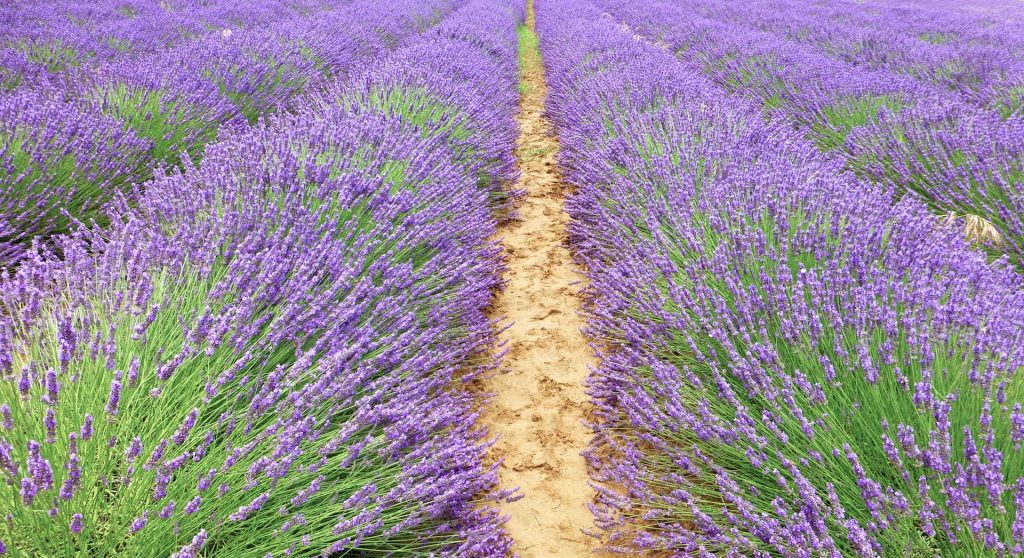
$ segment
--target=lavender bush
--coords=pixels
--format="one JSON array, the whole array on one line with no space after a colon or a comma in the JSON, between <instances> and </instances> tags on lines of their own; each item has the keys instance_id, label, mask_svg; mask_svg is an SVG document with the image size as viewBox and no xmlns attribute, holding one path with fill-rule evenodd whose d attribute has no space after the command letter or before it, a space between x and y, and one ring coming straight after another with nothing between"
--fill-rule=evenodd
<instances>
[{"instance_id":1,"label":"lavender bush","mask_svg":"<svg viewBox=\"0 0 1024 558\"><path fill-rule=\"evenodd\" d=\"M1024 367L1024 284L1014 271L990 262L913 198L894 199L887 190L860 181L786 124L763 119L760 105L726 93L655 44L640 40L585 1L553 0L539 4L540 39L550 78L549 108L563 141L563 163L578 192L571 200L572 234L591 279L591 333L607 347L589 386L599 412L598 434L587 455L603 488L595 513L611 547L623 550L656 549L678 556L1000 556L1024 553L1023 395L1017 377Z\"/></svg>"},{"instance_id":2,"label":"lavender bush","mask_svg":"<svg viewBox=\"0 0 1024 558\"><path fill-rule=\"evenodd\" d=\"M447 146L455 162L476 178L479 188L488 195L488 204L496 214L505 215L511 210L510 202L518 193L508 189L515 178L515 161L507 146L514 144L517 132L514 117L518 109L516 43L483 31L498 27L507 14L480 9L464 10L460 17L445 22L437 28L435 37L404 50L376 69L360 75L350 83L329 89L323 104L344 106L350 110L380 112L399 118L418 134ZM313 104L310 112L317 113L320 104ZM524 18L524 10L519 9L518 18Z\"/></svg>"},{"instance_id":3,"label":"lavender bush","mask_svg":"<svg viewBox=\"0 0 1024 558\"><path fill-rule=\"evenodd\" d=\"M505 167L477 166L467 159L485 148L506 161L513 147L509 133L494 143L484 137L500 123L510 124L514 104L484 108L487 92L514 87L515 30L522 13L501 0L484 0L462 8L431 35L383 63L395 91L432 90L428 73L402 69L424 45L461 54L457 62L485 68L465 78L478 95L466 94L438 120L415 118L387 106L325 99L317 111L281 114L208 145L202 162L159 173L134 202L118 200L108 229L82 229L54 240L61 258L36 254L0 283L0 498L8 518L0 525L2 548L12 555L249 556L378 555L408 556L505 556L511 545L486 497L496 497L496 469L482 466L488 439L475 424L477 401L459 385L490 366L491 324L483 312L500 277L490 198L498 183L482 189L477 170Z\"/></svg>"}]
</instances>

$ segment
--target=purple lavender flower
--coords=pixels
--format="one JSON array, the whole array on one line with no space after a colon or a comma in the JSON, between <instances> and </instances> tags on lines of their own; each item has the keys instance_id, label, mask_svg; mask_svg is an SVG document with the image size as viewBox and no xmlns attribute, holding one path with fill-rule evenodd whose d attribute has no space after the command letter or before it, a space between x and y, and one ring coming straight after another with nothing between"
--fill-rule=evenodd
<instances>
[{"instance_id":1,"label":"purple lavender flower","mask_svg":"<svg viewBox=\"0 0 1024 558\"><path fill-rule=\"evenodd\" d=\"M190 543L184 546L172 555L172 558L196 558L199 552L205 545L207 538L206 530L200 530L192 539Z\"/></svg>"},{"instance_id":2,"label":"purple lavender flower","mask_svg":"<svg viewBox=\"0 0 1024 558\"><path fill-rule=\"evenodd\" d=\"M23 477L20 482L21 485L19 494L24 505L29 506L32 504L38 491L38 489L32 479L30 478Z\"/></svg>"},{"instance_id":3,"label":"purple lavender flower","mask_svg":"<svg viewBox=\"0 0 1024 558\"><path fill-rule=\"evenodd\" d=\"M185 440L191 430L194 426L198 415L198 409L193 409L189 413L184 422L181 424L172 437L172 442L177 445L181 445Z\"/></svg>"},{"instance_id":4,"label":"purple lavender flower","mask_svg":"<svg viewBox=\"0 0 1024 558\"><path fill-rule=\"evenodd\" d=\"M93 434L93 418L91 414L85 413L84 421L80 429L80 438L84 441L90 440Z\"/></svg>"},{"instance_id":5,"label":"purple lavender flower","mask_svg":"<svg viewBox=\"0 0 1024 558\"><path fill-rule=\"evenodd\" d=\"M189 501L184 510L185 515L189 515L194 514L199 508L201 504L202 500L200 496L196 496L191 500Z\"/></svg>"},{"instance_id":6,"label":"purple lavender flower","mask_svg":"<svg viewBox=\"0 0 1024 558\"><path fill-rule=\"evenodd\" d=\"M145 527L148 522L148 510L144 510L141 516L134 519L131 525L131 533L134 534L139 532Z\"/></svg>"},{"instance_id":7,"label":"purple lavender flower","mask_svg":"<svg viewBox=\"0 0 1024 558\"><path fill-rule=\"evenodd\" d=\"M175 502L171 501L161 510L160 515L160 519L166 519L170 518L173 514L175 509Z\"/></svg>"},{"instance_id":8,"label":"purple lavender flower","mask_svg":"<svg viewBox=\"0 0 1024 558\"><path fill-rule=\"evenodd\" d=\"M46 437L45 441L49 444L55 443L56 437L56 431L57 425L55 412L52 408L48 408L45 413L44 424L46 431Z\"/></svg>"},{"instance_id":9,"label":"purple lavender flower","mask_svg":"<svg viewBox=\"0 0 1024 558\"><path fill-rule=\"evenodd\" d=\"M143 445L140 437L136 436L129 445L129 446L125 451L125 455L126 459L130 462L135 460L139 456L143 449Z\"/></svg>"},{"instance_id":10,"label":"purple lavender flower","mask_svg":"<svg viewBox=\"0 0 1024 558\"><path fill-rule=\"evenodd\" d=\"M239 508L228 517L229 521L237 522L242 521L247 518L260 509L270 496L270 492L265 492L247 504Z\"/></svg>"},{"instance_id":11,"label":"purple lavender flower","mask_svg":"<svg viewBox=\"0 0 1024 558\"><path fill-rule=\"evenodd\" d=\"M81 479L81 465L78 455L73 453L70 457L66 467L67 471L67 477L60 491L60 498L66 501L71 500L74 494L75 490L79 488Z\"/></svg>"},{"instance_id":12,"label":"purple lavender flower","mask_svg":"<svg viewBox=\"0 0 1024 558\"><path fill-rule=\"evenodd\" d=\"M112 416L116 416L118 411L118 407L120 403L122 386L120 374L119 372L111 383L109 397L105 409L106 413Z\"/></svg>"},{"instance_id":13,"label":"purple lavender flower","mask_svg":"<svg viewBox=\"0 0 1024 558\"><path fill-rule=\"evenodd\" d=\"M56 373L52 368L47 371L45 378L45 385L47 392L45 399L46 403L52 406L57 406L59 399L60 385L57 379Z\"/></svg>"}]
</instances>

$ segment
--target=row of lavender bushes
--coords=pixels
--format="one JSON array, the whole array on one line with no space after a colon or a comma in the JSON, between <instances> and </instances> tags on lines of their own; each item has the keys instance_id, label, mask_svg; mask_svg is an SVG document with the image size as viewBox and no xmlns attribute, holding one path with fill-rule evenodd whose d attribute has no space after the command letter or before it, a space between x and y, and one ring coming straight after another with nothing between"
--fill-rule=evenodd
<instances>
[{"instance_id":1,"label":"row of lavender bushes","mask_svg":"<svg viewBox=\"0 0 1024 558\"><path fill-rule=\"evenodd\" d=\"M223 130L240 130L281 109L294 111L309 96L439 21L456 4L448 0L405 2L387 6L360 0L350 3L321 3L318 11L299 4L291 12L275 4L221 2L204 8L186 3L136 9L120 2L62 3L31 2L22 10L13 10L0 29L0 40L18 61L0 72L0 267L12 267L32 252L32 242L67 232L79 222L106 224L106 206L118 192L137 193L135 187L152 177L154 168L180 166L183 156L198 164L205 148ZM118 34L110 29L115 7L125 21L138 25L139 40L119 39L118 56L104 55L102 45ZM32 52L64 52L60 60L35 57ZM154 27L182 35L176 42L160 35ZM194 8L198 27L181 28Z\"/></svg>"},{"instance_id":2,"label":"row of lavender bushes","mask_svg":"<svg viewBox=\"0 0 1024 558\"><path fill-rule=\"evenodd\" d=\"M21 60L21 64L40 64L44 70L64 69L94 60L130 57L162 50L197 37L227 29L235 31L265 27L286 18L322 12L339 4L326 0L271 0L255 3L238 0L220 0L213 2L198 0L131 0L79 2L26 0L8 3L0 17L0 49L5 60Z\"/></svg>"},{"instance_id":3,"label":"row of lavender bushes","mask_svg":"<svg viewBox=\"0 0 1024 558\"><path fill-rule=\"evenodd\" d=\"M1015 0L990 0L965 2L961 0L879 0L880 4L890 7L921 10L926 14L933 14L941 18L952 12L956 15L965 13L982 14L985 18L986 24L993 26L1001 22L1016 24L1024 23L1024 12L1020 8L1020 4Z\"/></svg>"},{"instance_id":4,"label":"row of lavender bushes","mask_svg":"<svg viewBox=\"0 0 1024 558\"><path fill-rule=\"evenodd\" d=\"M107 228L84 229L53 240L61 257L35 255L0 283L0 474L0 553L16 556L505 556L511 544L489 499L508 496L496 489L496 469L482 464L489 439L476 422L478 401L460 386L490 365L491 323L482 312L499 280L498 248L488 238L509 203L516 107L516 26L524 17L521 5L503 0L479 0L460 9L423 37L342 84L331 85L295 113L279 114L209 145L202 163L160 173L135 201L120 197Z\"/></svg>"},{"instance_id":5,"label":"row of lavender bushes","mask_svg":"<svg viewBox=\"0 0 1024 558\"><path fill-rule=\"evenodd\" d=\"M567 177L578 189L570 201L571 236L590 278L590 334L602 342L601 360L588 386L598 410L597 435L587 453L600 491L595 513L609 547L627 552L660 550L674 556L864 556L1016 556L1024 554L1024 387L1024 284L1016 272L972 249L959 232L942 226L925 206L858 179L786 123L764 119L760 103L730 94L656 44L641 39L585 0L538 1L539 35L549 77L549 110L558 127Z\"/></svg>"},{"instance_id":6,"label":"row of lavender bushes","mask_svg":"<svg viewBox=\"0 0 1024 558\"><path fill-rule=\"evenodd\" d=\"M1019 267L1024 261L1024 119L1016 76L1024 71L980 70L966 82L983 84L983 88L1012 96L979 105L970 94L881 65L859 64L827 51L829 46L795 39L781 28L772 33L759 30L763 9L740 21L727 15L701 16L722 11L718 2L688 2L704 6L700 9L670 1L639 4L617 0L599 0L599 5L639 34L663 45L692 70L707 74L723 88L750 96L762 104L770 115L789 120L822 148L838 157L862 177L902 193L911 192L928 202L936 213L977 228L974 238L995 256L1005 255ZM981 63L1021 65L1017 55L978 48L972 58ZM898 58L899 48L880 45L876 57ZM969 32L949 40L970 50L974 40ZM947 47L921 40L916 50L927 52ZM829 22L827 15L806 15L822 27ZM902 27L896 13L887 19L894 29ZM971 20L974 28L981 28L983 21L977 17ZM825 5L843 4L838 0Z\"/></svg>"},{"instance_id":7,"label":"row of lavender bushes","mask_svg":"<svg viewBox=\"0 0 1024 558\"><path fill-rule=\"evenodd\" d=\"M997 13L973 12L947 8L931 9L888 5L885 1L875 0L869 3L835 0L809 5L800 2L768 0L741 1L669 0L669 4L706 18L742 29L756 29L817 50L830 58L853 67L883 69L942 87L959 94L970 103L1010 114L1019 110L1024 102L1024 22L1007 21Z\"/></svg>"}]
</instances>

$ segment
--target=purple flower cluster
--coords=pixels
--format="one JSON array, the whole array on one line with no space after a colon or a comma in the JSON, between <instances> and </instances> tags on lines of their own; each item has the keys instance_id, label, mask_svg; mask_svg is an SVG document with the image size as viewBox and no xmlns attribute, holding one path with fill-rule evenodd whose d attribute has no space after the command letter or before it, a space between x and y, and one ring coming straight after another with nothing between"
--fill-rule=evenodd
<instances>
[{"instance_id":1,"label":"purple flower cluster","mask_svg":"<svg viewBox=\"0 0 1024 558\"><path fill-rule=\"evenodd\" d=\"M327 556L346 553L499 557L511 552L500 514L484 500L508 495L496 488L496 468L483 465L488 436L476 423L478 401L460 386L488 366L493 330L484 310L500 280L499 249L490 239L512 196L517 27L524 9L504 0L478 0L442 18L453 3L405 0L377 8L367 1L350 4L381 19L367 32L398 51L347 77L342 49L325 55L301 72L326 81L309 103L230 130L206 145L202 161L158 171L132 201L112 203L107 227L85 227L53 239L54 251L33 254L0 283L0 489L6 519L0 526L0 541L15 555ZM233 51L265 61L254 43ZM363 40L338 36L338 49L353 48ZM421 31L403 47L395 41Z\"/></svg>"},{"instance_id":2,"label":"purple flower cluster","mask_svg":"<svg viewBox=\"0 0 1024 558\"><path fill-rule=\"evenodd\" d=\"M1020 404L1024 398L1019 379L1024 367L1024 280L1004 263L991 263L956 231L944 226L920 201L861 180L787 122L764 118L761 101L731 94L662 44L648 40L586 0L550 0L538 4L539 35L549 77L549 107L562 141L562 163L577 192L570 201L571 236L590 278L590 333L602 342L601 362L589 384L599 415L597 436L587 454L600 488L595 514L610 546L626 551L661 550L677 556L1016 556L1024 554ZM688 20L648 16L663 29ZM638 14L655 5L620 5Z\"/></svg>"},{"instance_id":3,"label":"purple flower cluster","mask_svg":"<svg viewBox=\"0 0 1024 558\"><path fill-rule=\"evenodd\" d=\"M599 4L637 33L662 44L692 70L709 75L720 87L755 98L769 114L789 120L824 149L832 152L859 175L901 193L912 191L939 213L961 218L981 217L996 233L976 240L1021 266L1024 259L1024 115L1020 112L1024 96L1024 60L1018 55L1020 39L1009 40L1010 47L994 46L1000 37L1022 36L1015 23L987 24L984 16L961 14L946 18L918 10L888 9L865 10L842 2L825 2L820 9L804 11L802 3L789 8L776 1L764 9L700 0L675 3L657 1L641 4L619 0L599 0ZM800 17L768 17L767 11L803 11ZM915 35L948 37L949 41L939 45ZM871 26L886 26L887 31L871 31Z\"/></svg>"}]
</instances>

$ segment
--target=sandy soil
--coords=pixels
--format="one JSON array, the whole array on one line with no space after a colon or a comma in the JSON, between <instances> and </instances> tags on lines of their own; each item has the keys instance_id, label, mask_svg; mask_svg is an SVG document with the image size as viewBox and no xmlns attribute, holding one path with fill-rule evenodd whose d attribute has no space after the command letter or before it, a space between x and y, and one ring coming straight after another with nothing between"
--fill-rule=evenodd
<instances>
[{"instance_id":1,"label":"sandy soil","mask_svg":"<svg viewBox=\"0 0 1024 558\"><path fill-rule=\"evenodd\" d=\"M580 452L586 448L592 433L583 423L588 405L583 383L595 358L581 330L584 325L579 294L583 278L575 269L567 244L566 226L570 217L561 208L569 187L561 180L556 161L559 145L551 123L542 114L546 92L544 72L538 53L524 57L519 139L516 147L522 175L517 186L527 192L518 209L520 219L504 226L498 234L507 255L506 288L497 295L490 310L492 317L504 319L507 351L501 371L487 380L484 389L495 395L483 416L483 424L500 438L493 450L494 457L504 459L500 471L502 487L520 487L524 498L501 506L509 516L508 529L522 558L579 557L591 555L597 541L581 532L594 526L588 506L593 498L586 463ZM527 24L533 29L533 14L531 9Z\"/></svg>"}]
</instances>

